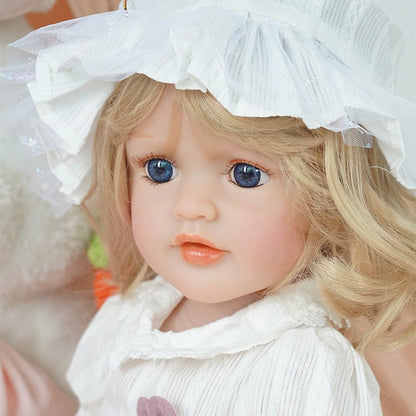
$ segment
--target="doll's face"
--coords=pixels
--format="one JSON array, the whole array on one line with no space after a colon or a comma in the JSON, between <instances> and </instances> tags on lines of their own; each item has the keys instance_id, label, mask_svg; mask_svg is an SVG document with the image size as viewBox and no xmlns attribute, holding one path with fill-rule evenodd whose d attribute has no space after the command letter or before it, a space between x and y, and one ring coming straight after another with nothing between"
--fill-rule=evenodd
<instances>
[{"instance_id":1,"label":"doll's face","mask_svg":"<svg viewBox=\"0 0 416 416\"><path fill-rule=\"evenodd\" d=\"M183 293L186 298L205 303L219 303L251 296L280 282L294 266L304 247L304 219L295 209L281 182L279 169L275 162L258 152L245 148L221 137L214 136L195 124L184 113L177 132L173 136L170 122L172 109L170 93L166 93L154 111L132 134L126 145L126 155L129 168L132 228L136 244L143 257L153 270Z\"/></svg>"}]
</instances>

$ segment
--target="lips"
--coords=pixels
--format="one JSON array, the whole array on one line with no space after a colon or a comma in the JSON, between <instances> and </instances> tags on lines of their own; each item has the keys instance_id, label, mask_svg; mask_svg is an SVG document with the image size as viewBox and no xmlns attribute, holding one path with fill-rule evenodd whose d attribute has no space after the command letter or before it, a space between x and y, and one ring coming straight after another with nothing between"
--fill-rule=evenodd
<instances>
[{"instance_id":1,"label":"lips","mask_svg":"<svg viewBox=\"0 0 416 416\"><path fill-rule=\"evenodd\" d=\"M179 247L182 258L189 264L198 265L209 265L219 260L225 253L224 251L219 249L211 242L197 235L179 234L174 241L175 246Z\"/></svg>"}]
</instances>

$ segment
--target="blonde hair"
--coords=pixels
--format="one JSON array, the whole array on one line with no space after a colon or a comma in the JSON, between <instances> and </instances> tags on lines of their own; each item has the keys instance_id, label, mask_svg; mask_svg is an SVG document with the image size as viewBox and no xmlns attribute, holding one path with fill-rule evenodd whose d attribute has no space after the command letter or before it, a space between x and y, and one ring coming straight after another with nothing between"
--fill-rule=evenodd
<instances>
[{"instance_id":1,"label":"blonde hair","mask_svg":"<svg viewBox=\"0 0 416 416\"><path fill-rule=\"evenodd\" d=\"M376 143L372 149L345 145L340 134L323 129L309 130L301 120L289 117L250 118L233 116L208 93L197 91L174 91L176 103L196 121L217 135L257 150L275 158L282 170L287 188L309 225L304 252L285 283L289 282L300 276L314 278L320 286L325 303L342 318L350 320L352 324L351 339L359 350L371 345L395 347L410 341L416 334L415 310L416 306L416 198L390 175L385 158ZM152 277L153 272L144 268L144 262L133 241L130 223L128 179L124 148L130 132L142 122L156 106L166 89L173 87L152 80L144 75L136 74L118 84L106 103L98 123L94 147L95 180L93 190L99 196L101 235L108 255L111 272L124 291L135 282ZM406 312L411 317L404 323Z\"/></svg>"}]
</instances>

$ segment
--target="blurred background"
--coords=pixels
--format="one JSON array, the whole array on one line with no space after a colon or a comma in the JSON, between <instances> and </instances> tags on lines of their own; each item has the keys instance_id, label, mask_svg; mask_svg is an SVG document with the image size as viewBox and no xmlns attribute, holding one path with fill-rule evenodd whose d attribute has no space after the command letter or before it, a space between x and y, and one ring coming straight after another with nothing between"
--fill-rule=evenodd
<instances>
[{"instance_id":1,"label":"blurred background","mask_svg":"<svg viewBox=\"0 0 416 416\"><path fill-rule=\"evenodd\" d=\"M70 18L84 16L90 14L115 10L120 2L119 0L90 0L86 1L76 0L58 0L53 7L46 13L30 13L25 16L33 28L35 28L60 21L70 19Z\"/></svg>"}]
</instances>

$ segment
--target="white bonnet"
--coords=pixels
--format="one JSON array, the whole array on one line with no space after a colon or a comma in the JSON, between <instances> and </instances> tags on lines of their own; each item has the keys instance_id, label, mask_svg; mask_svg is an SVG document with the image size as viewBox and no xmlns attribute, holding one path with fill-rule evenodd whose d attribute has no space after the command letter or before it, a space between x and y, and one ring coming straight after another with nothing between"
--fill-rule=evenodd
<instances>
[{"instance_id":1,"label":"white bonnet","mask_svg":"<svg viewBox=\"0 0 416 416\"><path fill-rule=\"evenodd\" d=\"M11 45L10 66L1 70L0 91L10 105L0 118L3 127L0 140L18 132L21 140L35 156L36 162L29 163L37 190L53 203L57 212L62 212L69 204L81 202L90 185L91 145L95 120L116 82L136 73L143 73L156 80L173 84L179 89L196 89L209 92L234 115L263 117L279 115L301 117L309 128L323 127L335 131L342 131L347 143L370 147L372 136L376 138L386 157L393 175L408 188L416 188L416 169L410 157L416 155L416 105L393 95L394 66L402 46L400 32L377 6L365 0L128 0L126 16L122 1L118 11L89 16L40 29Z\"/></svg>"}]
</instances>

